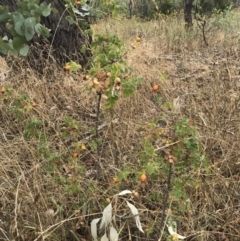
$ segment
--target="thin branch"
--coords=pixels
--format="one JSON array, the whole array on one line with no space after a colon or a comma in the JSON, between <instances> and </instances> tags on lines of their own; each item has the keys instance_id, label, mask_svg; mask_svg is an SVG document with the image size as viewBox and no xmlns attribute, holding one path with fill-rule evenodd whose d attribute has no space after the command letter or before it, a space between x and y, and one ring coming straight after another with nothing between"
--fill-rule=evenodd
<instances>
[{"instance_id":1,"label":"thin branch","mask_svg":"<svg viewBox=\"0 0 240 241\"><path fill-rule=\"evenodd\" d=\"M163 233L165 225L164 224L166 219L165 215L167 207L168 200L169 196L169 194L171 187L172 168L173 164L172 163L168 163L171 165L169 165L169 169L167 185L164 199L163 201L162 216L160 224L160 237L158 241L162 241L161 240Z\"/></svg>"},{"instance_id":2,"label":"thin branch","mask_svg":"<svg viewBox=\"0 0 240 241\"><path fill-rule=\"evenodd\" d=\"M21 175L19 178L17 187L16 191L15 200L14 217L14 223L13 230L16 231L17 235L17 237L19 237L18 224L17 220L18 214L18 199L19 189L21 181L21 180L23 176Z\"/></svg>"},{"instance_id":3,"label":"thin branch","mask_svg":"<svg viewBox=\"0 0 240 241\"><path fill-rule=\"evenodd\" d=\"M97 162L95 163L98 174L99 174L100 166L100 153L99 136L99 120L100 110L100 106L101 102L102 94L99 90L97 93L98 98L97 103L96 117L95 130L97 146Z\"/></svg>"}]
</instances>

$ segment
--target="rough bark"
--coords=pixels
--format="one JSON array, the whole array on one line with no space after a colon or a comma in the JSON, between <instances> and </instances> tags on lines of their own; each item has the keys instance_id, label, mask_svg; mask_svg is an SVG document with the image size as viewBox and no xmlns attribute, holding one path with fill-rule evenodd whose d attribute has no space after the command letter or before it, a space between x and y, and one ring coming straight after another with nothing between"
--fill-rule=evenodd
<instances>
[{"instance_id":1,"label":"rough bark","mask_svg":"<svg viewBox=\"0 0 240 241\"><path fill-rule=\"evenodd\" d=\"M142 0L142 16L145 20L146 19L149 17L149 5L148 1L144 0Z\"/></svg>"},{"instance_id":2,"label":"rough bark","mask_svg":"<svg viewBox=\"0 0 240 241\"><path fill-rule=\"evenodd\" d=\"M184 15L185 25L187 29L191 28L193 24L192 19L192 15L193 1L195 0L185 0L184 13Z\"/></svg>"},{"instance_id":3,"label":"rough bark","mask_svg":"<svg viewBox=\"0 0 240 241\"><path fill-rule=\"evenodd\" d=\"M52 13L46 18L41 18L41 23L51 30L50 38L46 39L38 38L34 38L31 42L31 52L29 56L30 60L32 61L40 58L40 56L46 59L50 56L50 60L51 59L58 64L62 65L67 62L71 60L75 61L83 65L87 63L91 55L89 51L84 54L82 54L80 50L83 45L88 46L91 40L91 38L85 34L83 32L79 27L74 24L70 25L65 18L68 14L65 10L65 2L62 0L41 0L40 2L44 2L51 3L52 7L57 9L59 13ZM9 6L9 10L12 11L16 10L17 6L16 4L18 0L0 0L0 4ZM5 24L0 24L0 37L5 33Z\"/></svg>"},{"instance_id":4,"label":"rough bark","mask_svg":"<svg viewBox=\"0 0 240 241\"><path fill-rule=\"evenodd\" d=\"M129 13L131 19L133 15L134 2L135 1L131 0L129 2Z\"/></svg>"},{"instance_id":5,"label":"rough bark","mask_svg":"<svg viewBox=\"0 0 240 241\"><path fill-rule=\"evenodd\" d=\"M236 0L235 5L235 7L239 8L240 6L240 0Z\"/></svg>"}]
</instances>

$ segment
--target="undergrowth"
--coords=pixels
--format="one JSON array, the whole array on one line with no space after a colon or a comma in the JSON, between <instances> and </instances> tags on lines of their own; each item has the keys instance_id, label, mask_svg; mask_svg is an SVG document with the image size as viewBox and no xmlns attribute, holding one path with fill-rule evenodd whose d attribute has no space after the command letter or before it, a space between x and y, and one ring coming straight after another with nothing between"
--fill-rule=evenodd
<instances>
[{"instance_id":1,"label":"undergrowth","mask_svg":"<svg viewBox=\"0 0 240 241\"><path fill-rule=\"evenodd\" d=\"M214 29L207 35L209 46L205 49L197 25L190 34L185 32L179 16L173 16L142 24L137 20L109 20L94 26L96 57L88 72L83 74L79 71L75 73L61 72L56 66L52 76L46 76L40 79L28 68L15 66L16 62L12 62L12 70L8 78L2 82L3 89L0 100L1 163L0 180L0 235L3 240L92 240L91 222L102 217L107 206L115 215L104 227L106 232L98 233L98 238L110 233L113 227L117 231L119 240L176 240L184 235L189 240L201 241L206 240L239 240L239 170L239 96L238 69L239 43L238 30L234 32L238 18L237 14L230 11L224 16L225 22L220 18L212 19ZM131 204L137 209L142 231L137 225ZM125 190L127 196L121 197L116 195ZM176 224L177 228L172 234L170 227ZM18 66L21 60L17 59Z\"/></svg>"}]
</instances>

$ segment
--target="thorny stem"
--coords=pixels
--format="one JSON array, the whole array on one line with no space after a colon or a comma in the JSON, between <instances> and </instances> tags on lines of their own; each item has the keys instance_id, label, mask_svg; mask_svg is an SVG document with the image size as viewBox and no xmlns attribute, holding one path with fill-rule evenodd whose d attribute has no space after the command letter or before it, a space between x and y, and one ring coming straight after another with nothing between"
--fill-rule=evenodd
<instances>
[{"instance_id":1,"label":"thorny stem","mask_svg":"<svg viewBox=\"0 0 240 241\"><path fill-rule=\"evenodd\" d=\"M168 198L169 198L169 194L171 187L172 168L173 164L172 163L168 163L171 165L169 165L169 169L167 185L164 200L163 198L163 203L162 216L160 224L160 237L159 241L160 241L163 234L165 224L164 226L164 224L166 220L164 219L166 219L165 214L167 206Z\"/></svg>"},{"instance_id":2,"label":"thorny stem","mask_svg":"<svg viewBox=\"0 0 240 241\"><path fill-rule=\"evenodd\" d=\"M96 130L97 150L96 149L97 153L97 160L95 164L96 170L97 168L97 172L99 175L100 165L100 153L99 136L99 130L98 132L99 122L100 106L102 95L102 94L99 90L97 93L98 99L97 103L96 118L96 127L95 125Z\"/></svg>"}]
</instances>

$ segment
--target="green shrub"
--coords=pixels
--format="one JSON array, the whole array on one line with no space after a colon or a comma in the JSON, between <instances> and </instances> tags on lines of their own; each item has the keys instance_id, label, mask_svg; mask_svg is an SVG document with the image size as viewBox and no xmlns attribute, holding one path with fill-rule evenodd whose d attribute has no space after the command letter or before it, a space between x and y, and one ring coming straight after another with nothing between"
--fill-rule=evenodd
<instances>
[{"instance_id":1,"label":"green shrub","mask_svg":"<svg viewBox=\"0 0 240 241\"><path fill-rule=\"evenodd\" d=\"M44 2L40 4L38 0L24 0L17 3L18 8L15 12L10 12L7 6L0 5L0 23L6 23L7 36L0 37L0 52L5 54L9 51L15 55L27 56L29 49L29 43L33 38L36 35L46 38L49 36L50 30L48 29L40 23L41 17L46 17L50 14L52 10L51 5Z\"/></svg>"}]
</instances>

